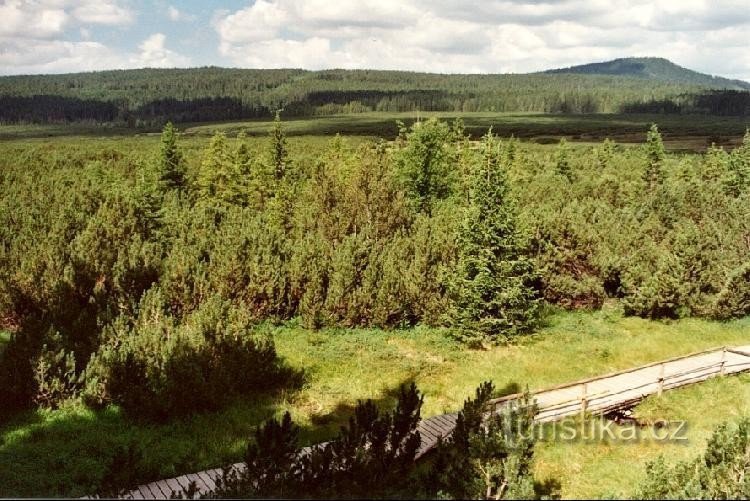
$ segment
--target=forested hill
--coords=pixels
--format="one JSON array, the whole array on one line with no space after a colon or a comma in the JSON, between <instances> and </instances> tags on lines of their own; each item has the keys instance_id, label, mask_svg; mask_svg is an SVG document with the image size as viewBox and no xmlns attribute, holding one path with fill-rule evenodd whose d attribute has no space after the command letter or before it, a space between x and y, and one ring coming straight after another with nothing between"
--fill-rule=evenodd
<instances>
[{"instance_id":1,"label":"forested hill","mask_svg":"<svg viewBox=\"0 0 750 501\"><path fill-rule=\"evenodd\" d=\"M548 70L544 73L551 74L613 75L635 77L667 82L698 85L713 89L750 90L750 83L740 80L731 80L694 71L680 66L664 58L646 57L648 58L621 58L606 62L585 64L571 67Z\"/></svg>"},{"instance_id":2,"label":"forested hill","mask_svg":"<svg viewBox=\"0 0 750 501\"><path fill-rule=\"evenodd\" d=\"M138 69L55 75L14 76L0 77L0 123L60 123L83 122L155 127L167 122L200 122L270 117L275 110L284 109L284 117L344 114L373 111L390 112L430 111L465 112L620 113L624 112L701 113L720 115L750 115L750 91L724 90L723 80L669 79L663 70L660 77L629 74L588 74L571 68L564 72L509 75L453 74L435 74L397 71L343 70L308 71L295 69L266 70L205 67L189 69ZM644 87L644 78L650 83Z\"/></svg>"}]
</instances>

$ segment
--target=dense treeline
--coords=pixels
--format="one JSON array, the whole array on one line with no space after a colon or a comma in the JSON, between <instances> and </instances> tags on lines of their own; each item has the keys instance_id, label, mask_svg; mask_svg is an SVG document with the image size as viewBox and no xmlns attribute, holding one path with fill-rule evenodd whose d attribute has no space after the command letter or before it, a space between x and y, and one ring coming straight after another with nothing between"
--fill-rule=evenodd
<instances>
[{"instance_id":1,"label":"dense treeline","mask_svg":"<svg viewBox=\"0 0 750 501\"><path fill-rule=\"evenodd\" d=\"M695 114L702 114L718 116L750 116L750 91L723 90L721 91L707 91L695 94L683 94L659 100L653 100L648 102L632 103L623 106L622 111L626 113Z\"/></svg>"},{"instance_id":2,"label":"dense treeline","mask_svg":"<svg viewBox=\"0 0 750 501\"><path fill-rule=\"evenodd\" d=\"M747 108L735 104L747 98L747 92L711 94L706 99L699 96L709 88L694 83L651 80L645 86L642 78L616 75L540 74L512 75L453 75L371 70L327 70L323 71L200 68L123 70L62 75L0 77L0 123L95 121L140 126L160 125L169 120L177 122L241 119L271 116L272 112L284 108L286 116L306 116L374 111L397 112L405 111L603 113L642 111L714 113L730 115L746 113ZM672 103L676 108L665 107L664 103Z\"/></svg>"},{"instance_id":3,"label":"dense treeline","mask_svg":"<svg viewBox=\"0 0 750 501\"><path fill-rule=\"evenodd\" d=\"M180 145L174 128L166 126L158 152L124 151L92 145L31 145L10 147L0 170L0 322L13 335L0 360L0 392L5 410L35 404L53 407L68 398L82 397L92 405L118 402L129 412L153 419L222 406L235 396L293 382L295 377L281 365L261 323L296 318L307 327L443 325L472 344L504 340L531 331L539 320L541 301L568 308L597 308L607 299L620 300L627 314L651 318L699 316L721 319L750 314L750 133L732 153L714 147L704 155L666 155L658 129L652 128L643 147L623 148L608 140L596 147L572 147L563 142L554 150L486 137L479 143L468 140L459 121L450 126L432 119L403 129L394 142L365 143L354 149L337 136L323 152L291 155L278 119L266 147L255 149L242 137L214 136L198 155Z\"/></svg>"}]
</instances>

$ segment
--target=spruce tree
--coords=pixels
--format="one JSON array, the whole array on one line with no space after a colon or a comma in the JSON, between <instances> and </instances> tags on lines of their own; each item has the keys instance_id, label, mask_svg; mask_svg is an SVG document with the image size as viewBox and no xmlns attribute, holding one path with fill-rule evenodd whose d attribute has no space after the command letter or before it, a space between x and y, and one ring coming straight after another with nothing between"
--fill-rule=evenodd
<instances>
[{"instance_id":1,"label":"spruce tree","mask_svg":"<svg viewBox=\"0 0 750 501\"><path fill-rule=\"evenodd\" d=\"M208 146L204 151L197 179L198 197L205 201L221 201L229 203L241 203L243 198L243 191L238 169L234 162L234 158L227 144L226 137L223 133L218 133L212 137Z\"/></svg>"},{"instance_id":2,"label":"spruce tree","mask_svg":"<svg viewBox=\"0 0 750 501\"><path fill-rule=\"evenodd\" d=\"M409 196L416 211L430 213L435 201L447 197L451 192L453 181L453 163L449 144L460 132L452 131L446 123L433 118L426 121L415 123L408 133L402 129L403 147L397 152L396 159L397 175Z\"/></svg>"},{"instance_id":3,"label":"spruce tree","mask_svg":"<svg viewBox=\"0 0 750 501\"><path fill-rule=\"evenodd\" d=\"M664 180L664 167L665 151L661 135L656 124L653 124L647 134L646 150L647 160L647 165L644 174L644 179L648 191L652 192L658 187L662 185Z\"/></svg>"},{"instance_id":4,"label":"spruce tree","mask_svg":"<svg viewBox=\"0 0 750 501\"><path fill-rule=\"evenodd\" d=\"M246 135L243 131L237 134L237 145L235 151L235 159L239 173L243 177L243 182L247 183L250 176L252 176L252 158L246 142Z\"/></svg>"},{"instance_id":5,"label":"spruce tree","mask_svg":"<svg viewBox=\"0 0 750 501\"><path fill-rule=\"evenodd\" d=\"M423 481L426 498L469 499L538 499L543 495L556 495L552 486L541 486L536 493L533 466L535 441L533 421L538 409L528 393L519 399L508 403L501 411L488 415L488 409L494 390L492 382L484 382L477 388L475 398L466 400L462 411L458 414L454 431L446 440L438 445L434 460Z\"/></svg>"},{"instance_id":6,"label":"spruce tree","mask_svg":"<svg viewBox=\"0 0 750 501\"><path fill-rule=\"evenodd\" d=\"M573 182L573 175L569 159L569 150L565 138L561 138L556 153L556 172L560 175L566 178L569 182Z\"/></svg>"},{"instance_id":7,"label":"spruce tree","mask_svg":"<svg viewBox=\"0 0 750 501\"><path fill-rule=\"evenodd\" d=\"M481 161L474 170L469 204L459 235L459 251L458 274L452 285L454 304L452 312L452 321L458 337L470 342L480 342L485 339L499 341L530 331L536 324L539 314L539 302L536 276L532 263L524 254L525 250L518 227L515 203L511 198L505 170L500 164L500 155L498 146L490 131L483 140L483 152Z\"/></svg>"},{"instance_id":8,"label":"spruce tree","mask_svg":"<svg viewBox=\"0 0 750 501\"><path fill-rule=\"evenodd\" d=\"M601 145L595 151L598 164L601 169L604 169L608 167L614 156L615 150L615 142L607 138L606 138Z\"/></svg>"},{"instance_id":9,"label":"spruce tree","mask_svg":"<svg viewBox=\"0 0 750 501\"><path fill-rule=\"evenodd\" d=\"M274 178L278 181L284 178L288 165L288 153L285 133L284 133L279 111L277 111L275 116L271 133L271 164Z\"/></svg>"},{"instance_id":10,"label":"spruce tree","mask_svg":"<svg viewBox=\"0 0 750 501\"><path fill-rule=\"evenodd\" d=\"M159 162L159 179L162 184L168 188L173 189L181 189L185 184L185 176L184 169L182 165L182 157L176 145L176 130L171 122L168 122L163 129L161 139Z\"/></svg>"},{"instance_id":11,"label":"spruce tree","mask_svg":"<svg viewBox=\"0 0 750 501\"><path fill-rule=\"evenodd\" d=\"M708 149L703 159L701 174L701 178L703 181L712 182L718 181L725 177L729 161L729 157L722 147L717 147L715 143L712 143Z\"/></svg>"},{"instance_id":12,"label":"spruce tree","mask_svg":"<svg viewBox=\"0 0 750 501\"><path fill-rule=\"evenodd\" d=\"M729 172L725 184L728 193L734 196L738 196L750 187L750 129L746 131L742 144L731 153L729 164Z\"/></svg>"}]
</instances>

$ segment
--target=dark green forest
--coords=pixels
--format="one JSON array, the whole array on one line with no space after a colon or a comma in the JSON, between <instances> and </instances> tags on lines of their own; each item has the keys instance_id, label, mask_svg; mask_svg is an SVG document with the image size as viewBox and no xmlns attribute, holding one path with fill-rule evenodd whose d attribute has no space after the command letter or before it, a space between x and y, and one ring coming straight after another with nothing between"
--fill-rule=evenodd
<instances>
[{"instance_id":1,"label":"dark green forest","mask_svg":"<svg viewBox=\"0 0 750 501\"><path fill-rule=\"evenodd\" d=\"M585 114L598 113L669 113L743 116L750 113L750 93L737 82L708 76L677 67L650 62L646 73L634 59L629 66L590 70L564 69L552 73L495 75L469 74L433 74L398 71L344 70L309 71L292 69L270 70L207 68L122 70L59 75L13 76L0 78L0 123L104 123L136 127L161 127L167 120L177 123L266 118L282 108L285 117L381 112L446 111L455 112L531 112Z\"/></svg>"}]
</instances>

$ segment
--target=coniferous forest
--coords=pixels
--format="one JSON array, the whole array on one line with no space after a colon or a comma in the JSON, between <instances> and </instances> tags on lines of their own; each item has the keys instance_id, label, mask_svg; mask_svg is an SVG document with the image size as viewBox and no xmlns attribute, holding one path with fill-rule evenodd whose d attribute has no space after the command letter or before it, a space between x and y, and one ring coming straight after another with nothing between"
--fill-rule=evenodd
<instances>
[{"instance_id":1,"label":"coniferous forest","mask_svg":"<svg viewBox=\"0 0 750 501\"><path fill-rule=\"evenodd\" d=\"M692 72L677 78L670 72L665 80L645 79L625 74L550 73L507 75L451 75L390 71L354 70L256 70L207 67L195 69L149 69L54 75L0 77L0 123L108 123L133 127L160 127L166 122L197 122L265 118L282 108L286 116L295 117L382 112L444 111L455 112L532 112L569 114L632 113L698 114L720 116L743 116L750 113L750 91L728 80L713 80Z\"/></svg>"}]
</instances>

